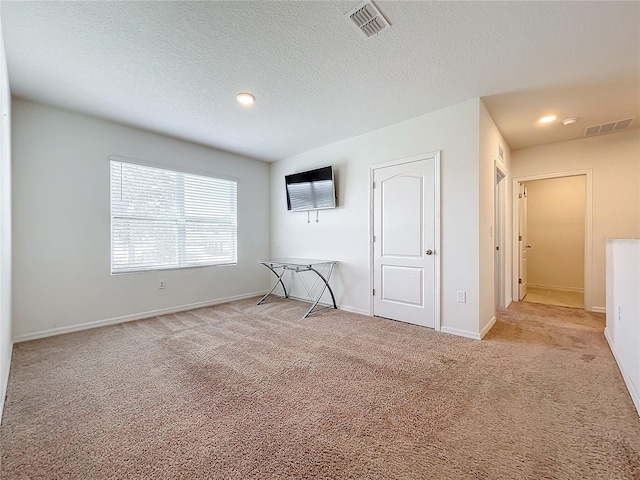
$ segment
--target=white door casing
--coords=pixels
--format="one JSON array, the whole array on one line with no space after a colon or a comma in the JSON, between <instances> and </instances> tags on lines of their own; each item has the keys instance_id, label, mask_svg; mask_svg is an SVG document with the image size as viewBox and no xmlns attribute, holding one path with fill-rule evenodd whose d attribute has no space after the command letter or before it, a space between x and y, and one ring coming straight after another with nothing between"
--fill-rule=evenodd
<instances>
[{"instance_id":1,"label":"white door casing","mask_svg":"<svg viewBox=\"0 0 640 480\"><path fill-rule=\"evenodd\" d=\"M586 179L585 231L584 303L585 311L596 311L604 313L604 307L593 305L592 296L593 251L593 173L591 169L533 175L513 178L512 190L513 196L512 208L513 218L513 225L520 225L520 214L518 193L520 192L521 185L525 182L554 178L558 178L584 175ZM512 291L518 292L519 265L520 251L519 232L514 231L512 249L513 255L512 259L513 275Z\"/></svg>"},{"instance_id":2,"label":"white door casing","mask_svg":"<svg viewBox=\"0 0 640 480\"><path fill-rule=\"evenodd\" d=\"M439 232L439 154L430 154L387 164L372 167L373 185L373 311L373 315L439 329L439 250L438 236Z\"/></svg>"},{"instance_id":3,"label":"white door casing","mask_svg":"<svg viewBox=\"0 0 640 480\"><path fill-rule=\"evenodd\" d=\"M527 258L528 241L527 232L528 213L527 194L527 190L525 184L520 184L519 195L519 209L520 213L519 218L519 262L518 299L523 300L527 293L527 271L528 267Z\"/></svg>"},{"instance_id":4,"label":"white door casing","mask_svg":"<svg viewBox=\"0 0 640 480\"><path fill-rule=\"evenodd\" d=\"M505 198L506 174L498 165L496 160L495 173L496 182L494 194L495 209L494 216L494 245L495 249L494 264L494 311L505 307L504 293L505 291L505 244L504 240L505 230Z\"/></svg>"}]
</instances>

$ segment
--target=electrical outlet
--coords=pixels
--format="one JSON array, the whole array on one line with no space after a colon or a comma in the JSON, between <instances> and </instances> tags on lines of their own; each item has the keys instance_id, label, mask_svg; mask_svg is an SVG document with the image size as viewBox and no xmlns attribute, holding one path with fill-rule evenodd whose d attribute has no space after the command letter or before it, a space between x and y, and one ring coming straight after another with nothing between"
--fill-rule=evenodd
<instances>
[{"instance_id":1,"label":"electrical outlet","mask_svg":"<svg viewBox=\"0 0 640 480\"><path fill-rule=\"evenodd\" d=\"M165 281L166 280L162 279L160 281L159 279L158 285L158 289L165 289Z\"/></svg>"},{"instance_id":2,"label":"electrical outlet","mask_svg":"<svg viewBox=\"0 0 640 480\"><path fill-rule=\"evenodd\" d=\"M460 303L466 303L466 291L457 291L457 302Z\"/></svg>"}]
</instances>

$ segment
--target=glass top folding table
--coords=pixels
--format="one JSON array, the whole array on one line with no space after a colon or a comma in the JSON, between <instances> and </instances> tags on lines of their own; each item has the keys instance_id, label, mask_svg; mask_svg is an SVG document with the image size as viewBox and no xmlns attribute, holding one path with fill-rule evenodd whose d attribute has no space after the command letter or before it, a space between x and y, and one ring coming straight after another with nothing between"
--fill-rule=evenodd
<instances>
[{"instance_id":1,"label":"glass top folding table","mask_svg":"<svg viewBox=\"0 0 640 480\"><path fill-rule=\"evenodd\" d=\"M330 278L337 261L311 259L289 258L281 258L270 260L260 260L258 262L270 270L277 278L277 280L269 292L264 295L257 305L263 303L274 291L280 283L284 292L284 297L289 299L289 293L286 288L283 278L285 272L290 271L297 273L308 271L314 272L318 277L315 281L320 281L322 286L318 295L314 299L310 296L314 287L313 285L309 290L304 282L302 282L312 303L311 308L303 315L303 319L307 317L312 313L331 308L337 309L334 294L329 284ZM326 290L328 290L331 296L333 306L329 305L327 306L320 304L322 308L316 308Z\"/></svg>"}]
</instances>

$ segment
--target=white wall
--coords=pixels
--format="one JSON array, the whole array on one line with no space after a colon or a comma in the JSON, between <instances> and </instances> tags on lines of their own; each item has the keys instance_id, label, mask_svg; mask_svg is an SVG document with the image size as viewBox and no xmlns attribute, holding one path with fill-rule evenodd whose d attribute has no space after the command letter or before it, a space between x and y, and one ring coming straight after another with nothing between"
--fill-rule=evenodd
<instances>
[{"instance_id":1,"label":"white wall","mask_svg":"<svg viewBox=\"0 0 640 480\"><path fill-rule=\"evenodd\" d=\"M585 176L574 176L526 182L528 211L527 218L527 241L532 247L527 253L527 282L530 287L537 287L564 289L574 291L583 291L584 285L585 222L586 182Z\"/></svg>"},{"instance_id":2,"label":"white wall","mask_svg":"<svg viewBox=\"0 0 640 480\"><path fill-rule=\"evenodd\" d=\"M634 129L628 131L512 151L512 174L514 178L591 169L593 177L593 252L592 257L593 263L591 297L594 310L605 311L605 238L640 238L640 130Z\"/></svg>"},{"instance_id":3,"label":"white wall","mask_svg":"<svg viewBox=\"0 0 640 480\"><path fill-rule=\"evenodd\" d=\"M342 308L366 314L370 313L371 290L370 279L370 165L429 152L441 151L441 251L435 253L441 255L441 315L443 330L473 336L479 336L478 308L479 302L478 185L479 98L282 160L271 165L271 201L272 205L271 252L273 257L306 257L336 260L340 262L333 280L338 303ZM338 187L338 209L319 212L320 223L315 223L315 213L307 224L307 213L287 211L284 183L285 175L325 165L334 165ZM467 291L467 304L456 303L456 290Z\"/></svg>"},{"instance_id":4,"label":"white wall","mask_svg":"<svg viewBox=\"0 0 640 480\"><path fill-rule=\"evenodd\" d=\"M1 419L9 373L12 349L12 332L11 327L12 301L11 268L12 270L11 249L11 148L10 144L11 112L11 102L2 30L0 24L0 421Z\"/></svg>"},{"instance_id":5,"label":"white wall","mask_svg":"<svg viewBox=\"0 0 640 480\"><path fill-rule=\"evenodd\" d=\"M506 175L501 183L504 182L504 238L511 239L510 190L511 151L484 105L480 101L479 146L479 227L479 247L480 255L479 284L480 288L479 327L481 333L485 333L495 320L495 286L494 275L503 274L505 289L504 293L505 305L510 303L511 293L511 241L504 241L504 272L495 272L495 249L496 245L495 230L495 204L496 164ZM499 146L503 151L503 158L499 159Z\"/></svg>"},{"instance_id":6,"label":"white wall","mask_svg":"<svg viewBox=\"0 0 640 480\"><path fill-rule=\"evenodd\" d=\"M640 414L640 267L640 240L624 239L613 239L607 241L606 310L606 325L605 334L639 414Z\"/></svg>"},{"instance_id":7,"label":"white wall","mask_svg":"<svg viewBox=\"0 0 640 480\"><path fill-rule=\"evenodd\" d=\"M80 328L91 322L114 322L197 304L203 304L264 291L268 284L268 272L255 261L269 256L269 164L71 112L14 98L13 109L13 263L14 337L18 340ZM236 177L238 181L238 265L210 267L112 276L110 272L110 240L109 163L107 158L110 153L194 171ZM158 279L166 279L166 289L158 290Z\"/></svg>"}]
</instances>

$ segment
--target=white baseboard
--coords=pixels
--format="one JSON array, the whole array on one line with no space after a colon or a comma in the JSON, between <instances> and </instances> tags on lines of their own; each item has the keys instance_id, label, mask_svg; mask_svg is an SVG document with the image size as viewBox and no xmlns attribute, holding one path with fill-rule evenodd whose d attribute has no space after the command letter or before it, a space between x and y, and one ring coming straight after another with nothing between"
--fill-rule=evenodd
<instances>
[{"instance_id":1,"label":"white baseboard","mask_svg":"<svg viewBox=\"0 0 640 480\"><path fill-rule=\"evenodd\" d=\"M539 288L557 291L583 293L585 289L576 287L568 287L551 285L535 284L529 283L528 286L534 288Z\"/></svg>"},{"instance_id":2,"label":"white baseboard","mask_svg":"<svg viewBox=\"0 0 640 480\"><path fill-rule=\"evenodd\" d=\"M496 322L496 318L494 315L492 318L486 326L481 330L480 335L480 339L484 338L485 334L486 335Z\"/></svg>"},{"instance_id":3,"label":"white baseboard","mask_svg":"<svg viewBox=\"0 0 640 480\"><path fill-rule=\"evenodd\" d=\"M481 336L477 333L467 331L450 327L442 326L440 332L458 336L477 340L481 340Z\"/></svg>"},{"instance_id":4,"label":"white baseboard","mask_svg":"<svg viewBox=\"0 0 640 480\"><path fill-rule=\"evenodd\" d=\"M618 354L617 356L616 349L614 343L611 338L607 329L605 327L604 331L604 335L609 345L611 351L617 363L621 373L631 397L637 411L640 417L640 394L633 384L630 377L627 374L624 365L621 360Z\"/></svg>"},{"instance_id":5,"label":"white baseboard","mask_svg":"<svg viewBox=\"0 0 640 480\"><path fill-rule=\"evenodd\" d=\"M486 335L496 322L496 318L494 315L484 328L478 333L468 331L445 326L441 326L440 332L454 335L472 339L480 340Z\"/></svg>"},{"instance_id":6,"label":"white baseboard","mask_svg":"<svg viewBox=\"0 0 640 480\"><path fill-rule=\"evenodd\" d=\"M365 310L351 307L343 305L338 305L338 309L341 310L348 312L367 316L371 316L369 312Z\"/></svg>"},{"instance_id":7,"label":"white baseboard","mask_svg":"<svg viewBox=\"0 0 640 480\"><path fill-rule=\"evenodd\" d=\"M512 297L509 297L506 302L506 304L505 308L507 308L511 305L513 301Z\"/></svg>"},{"instance_id":8,"label":"white baseboard","mask_svg":"<svg viewBox=\"0 0 640 480\"><path fill-rule=\"evenodd\" d=\"M264 295L266 291L261 292L255 292L218 299L155 310L89 322L74 325L55 328L18 336L13 339L14 343L18 343L57 335L69 333L95 328L138 320L205 307L258 296Z\"/></svg>"},{"instance_id":9,"label":"white baseboard","mask_svg":"<svg viewBox=\"0 0 640 480\"><path fill-rule=\"evenodd\" d=\"M604 307L600 307L594 306L591 308L591 312L600 313L606 313L606 308Z\"/></svg>"}]
</instances>

